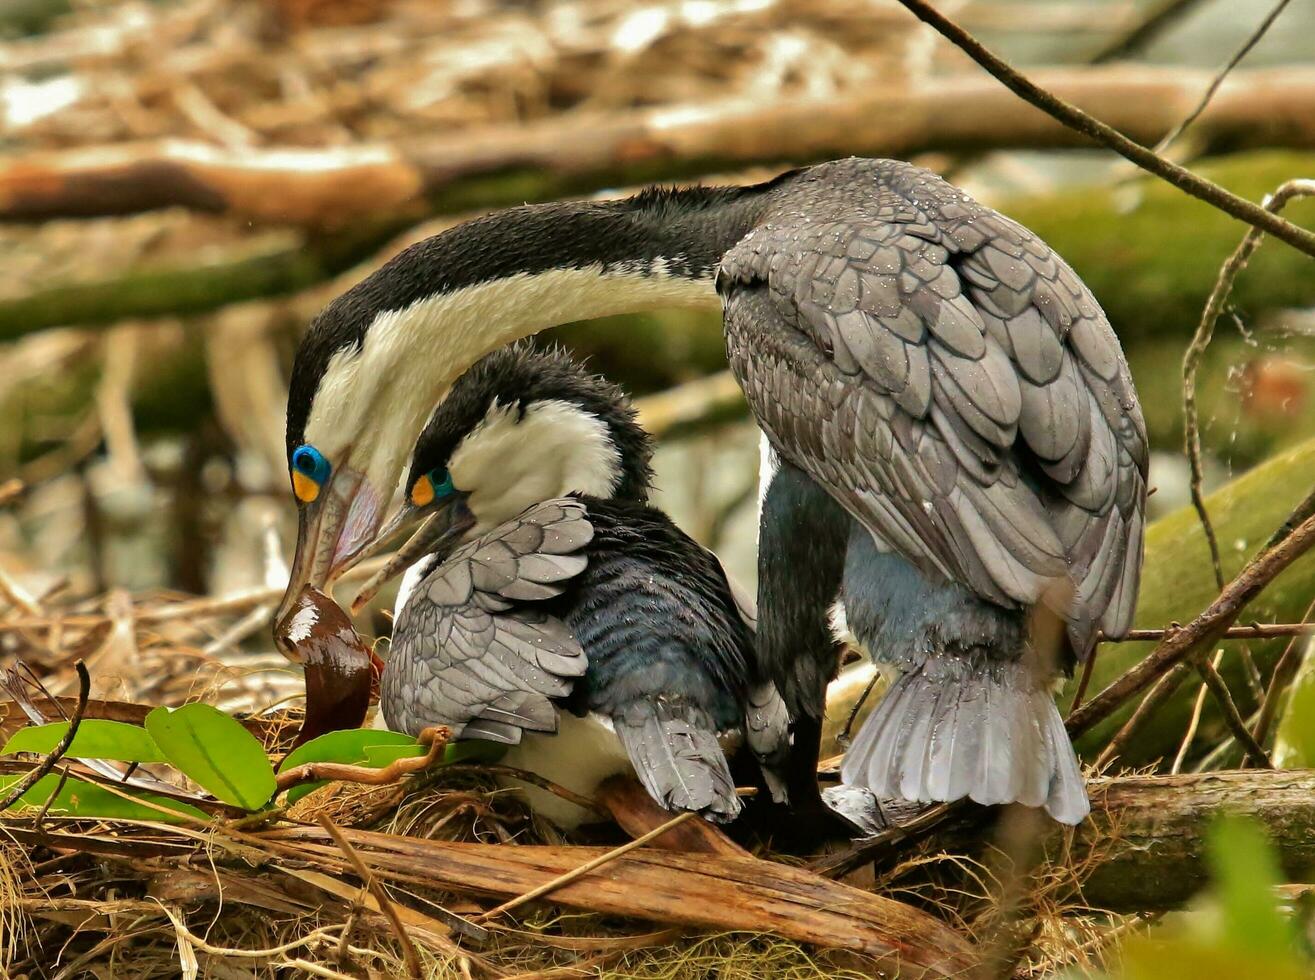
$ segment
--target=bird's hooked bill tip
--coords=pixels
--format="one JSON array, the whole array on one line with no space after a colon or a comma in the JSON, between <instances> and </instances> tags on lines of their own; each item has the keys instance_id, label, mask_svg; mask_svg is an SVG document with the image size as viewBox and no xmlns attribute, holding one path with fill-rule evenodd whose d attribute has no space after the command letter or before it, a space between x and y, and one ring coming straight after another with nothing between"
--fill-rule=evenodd
<instances>
[{"instance_id":1,"label":"bird's hooked bill tip","mask_svg":"<svg viewBox=\"0 0 1315 980\"><path fill-rule=\"evenodd\" d=\"M428 554L440 552L443 557L473 523L473 518L462 503L456 502L429 515L409 539L403 544L386 564L367 579L351 602L350 610L356 615L388 582L402 573L412 564ZM409 514L405 509L391 523L384 533L389 536L416 515L413 509Z\"/></svg>"}]
</instances>

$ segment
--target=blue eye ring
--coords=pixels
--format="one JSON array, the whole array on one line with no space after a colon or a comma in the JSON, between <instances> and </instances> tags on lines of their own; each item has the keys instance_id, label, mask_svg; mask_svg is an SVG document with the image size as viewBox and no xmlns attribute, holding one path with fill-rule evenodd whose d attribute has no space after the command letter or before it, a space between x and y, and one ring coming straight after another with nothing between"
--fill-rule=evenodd
<instances>
[{"instance_id":1,"label":"blue eye ring","mask_svg":"<svg viewBox=\"0 0 1315 980\"><path fill-rule=\"evenodd\" d=\"M319 489L329 478L331 471L331 463L314 447L307 444L298 447L291 455L290 466L294 491L297 498L306 504L316 499Z\"/></svg>"}]
</instances>

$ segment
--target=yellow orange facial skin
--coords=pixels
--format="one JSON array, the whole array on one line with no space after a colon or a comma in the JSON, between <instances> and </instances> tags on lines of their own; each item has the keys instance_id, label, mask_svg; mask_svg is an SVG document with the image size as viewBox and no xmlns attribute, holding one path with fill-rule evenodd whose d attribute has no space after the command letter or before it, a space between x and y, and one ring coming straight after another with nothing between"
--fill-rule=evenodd
<instances>
[{"instance_id":1,"label":"yellow orange facial skin","mask_svg":"<svg viewBox=\"0 0 1315 980\"><path fill-rule=\"evenodd\" d=\"M297 499L303 503L311 503L317 499L320 491L320 485L311 477L297 471L293 471L292 478L294 493Z\"/></svg>"},{"instance_id":2,"label":"yellow orange facial skin","mask_svg":"<svg viewBox=\"0 0 1315 980\"><path fill-rule=\"evenodd\" d=\"M435 494L432 482L428 475L424 475L413 485L410 494L411 501L415 506L422 507L429 504L434 500Z\"/></svg>"}]
</instances>

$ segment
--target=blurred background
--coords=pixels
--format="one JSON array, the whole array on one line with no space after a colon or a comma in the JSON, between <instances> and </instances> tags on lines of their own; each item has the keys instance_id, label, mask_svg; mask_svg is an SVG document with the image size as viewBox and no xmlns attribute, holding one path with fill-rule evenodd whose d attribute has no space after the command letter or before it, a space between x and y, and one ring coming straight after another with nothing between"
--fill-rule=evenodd
<instances>
[{"instance_id":1,"label":"blurred background","mask_svg":"<svg viewBox=\"0 0 1315 980\"><path fill-rule=\"evenodd\" d=\"M292 692L299 683L272 652L266 626L296 527L283 447L284 386L296 340L318 308L404 246L485 209L566 195L618 195L649 180L757 181L791 165L852 154L904 156L936 170L1033 228L1071 262L1104 304L1127 350L1151 429L1156 515L1183 506L1189 486L1182 445L1181 360L1219 266L1241 237L1242 227L1048 123L889 0L130 0L0 0L0 611L9 618L0 657L23 656L57 691L69 689L71 653L95 654L98 695L172 702L226 675L266 663L265 687L233 695L255 708ZM1216 73L1272 6L1224 0L944 0L938 5L1008 58L1143 142L1155 143L1192 110ZM553 334L633 393L663 445L657 463L660 503L752 586L758 445L725 367L717 318L675 313L564 326ZM1315 277L1296 251L1267 244L1240 278L1200 373L1207 486L1221 482L1314 432ZM1255 201L1289 177L1315 172L1315 4L1292 3L1168 153ZM176 602L184 593L232 602L191 607ZM1296 204L1291 216L1308 222L1315 208Z\"/></svg>"}]
</instances>

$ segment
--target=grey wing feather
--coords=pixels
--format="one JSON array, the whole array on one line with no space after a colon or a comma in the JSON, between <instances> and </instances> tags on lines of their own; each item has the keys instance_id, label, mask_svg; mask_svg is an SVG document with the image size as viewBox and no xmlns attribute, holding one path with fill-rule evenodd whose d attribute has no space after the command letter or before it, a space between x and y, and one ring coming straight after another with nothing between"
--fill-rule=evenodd
<instances>
[{"instance_id":1,"label":"grey wing feather","mask_svg":"<svg viewBox=\"0 0 1315 980\"><path fill-rule=\"evenodd\" d=\"M555 732L558 720L553 699L566 696L587 667L585 653L564 623L522 603L555 597L586 567L588 558L578 552L592 540L593 532L584 504L571 498L537 504L512 520L461 547L424 577L397 616L390 659L382 680L381 705L390 727L415 734L429 725L448 725L458 735L516 744L525 730Z\"/></svg>"},{"instance_id":2,"label":"grey wing feather","mask_svg":"<svg viewBox=\"0 0 1315 980\"><path fill-rule=\"evenodd\" d=\"M1073 271L1036 236L925 171L892 161L847 161L851 172L818 200L810 218L798 216L797 199L778 226L769 218L723 257L720 274L730 362L756 415L778 451L820 483L885 547L1008 608L1046 601L1068 617L1070 641L1080 656L1091 648L1097 629L1116 636L1130 627L1140 570L1148 456L1145 426L1119 342L1097 303Z\"/></svg>"},{"instance_id":3,"label":"grey wing feather","mask_svg":"<svg viewBox=\"0 0 1315 980\"><path fill-rule=\"evenodd\" d=\"M715 822L729 822L739 813L741 806L726 758L717 740L716 727L707 713L685 698L647 698L632 703L612 717L616 733L626 751L640 781L652 798L668 809L694 811Z\"/></svg>"}]
</instances>

